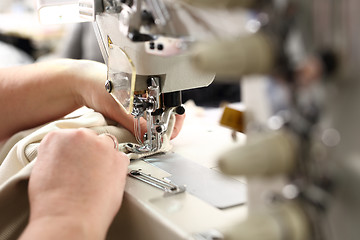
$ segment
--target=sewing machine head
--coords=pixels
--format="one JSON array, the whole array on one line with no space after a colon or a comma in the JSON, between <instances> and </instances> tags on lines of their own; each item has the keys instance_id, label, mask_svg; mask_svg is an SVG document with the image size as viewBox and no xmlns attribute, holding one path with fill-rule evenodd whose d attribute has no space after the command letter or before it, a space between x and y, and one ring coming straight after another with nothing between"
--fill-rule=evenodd
<instances>
[{"instance_id":1,"label":"sewing machine head","mask_svg":"<svg viewBox=\"0 0 360 240\"><path fill-rule=\"evenodd\" d=\"M176 11L162 0L152 1L142 0L130 1L108 0L96 0L94 1L79 1L81 15L95 21L95 29L102 53L108 68L108 79L106 83L106 89L127 112L135 117L140 124L140 118L144 117L147 121L147 131L145 136L141 136L139 124L135 127L137 138L141 146L131 150L138 152L158 151L161 147L163 136L168 129L169 121L172 113L183 114L185 109L181 106L181 90L195 88L209 85L213 79L213 74L199 72L190 63L185 48L190 41L182 24L176 16ZM143 137L144 141L140 142Z\"/></svg>"},{"instance_id":2,"label":"sewing machine head","mask_svg":"<svg viewBox=\"0 0 360 240\"><path fill-rule=\"evenodd\" d=\"M156 151L161 148L163 135L168 129L169 120L172 113L183 114L185 109L181 107L181 90L196 88L210 85L215 75L201 72L190 64L189 55L186 50L188 45L192 42L187 28L183 23L184 18L177 16L185 11L181 4L176 4L172 1L155 0L66 0L54 3L47 0L38 0L40 6L39 11L40 19L47 14L51 18L57 18L64 22L79 21L93 21L100 48L108 68L108 78L106 84L106 89L125 110L139 120L143 116L147 121L147 132L145 136L141 136L139 125L135 126L136 136L141 146L133 151ZM77 19L67 20L70 10L62 11L58 6L64 3L77 9ZM55 5L57 9L51 12L51 5Z\"/></svg>"}]
</instances>

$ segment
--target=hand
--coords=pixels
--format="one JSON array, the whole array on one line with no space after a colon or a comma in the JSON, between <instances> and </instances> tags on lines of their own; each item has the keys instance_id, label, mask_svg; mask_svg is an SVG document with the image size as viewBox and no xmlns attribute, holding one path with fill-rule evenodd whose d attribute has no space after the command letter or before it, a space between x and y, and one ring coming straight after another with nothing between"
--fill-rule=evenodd
<instances>
[{"instance_id":1,"label":"hand","mask_svg":"<svg viewBox=\"0 0 360 240\"><path fill-rule=\"evenodd\" d=\"M134 134L134 118L123 110L105 89L104 85L107 77L107 68L104 64L92 61L84 60L58 59L56 60L21 66L4 69L0 69L0 102L12 104L3 104L0 109L0 116L2 116L0 127L0 141L12 136L16 132L38 126L47 122L52 121L64 116L69 113L84 105L116 121ZM182 120L176 123L175 131L173 136L176 136L182 125ZM142 118L141 125L141 129L143 133L146 131L146 121Z\"/></svg>"},{"instance_id":2,"label":"hand","mask_svg":"<svg viewBox=\"0 0 360 240\"><path fill-rule=\"evenodd\" d=\"M134 124L135 120L133 116L125 112L105 89L105 84L107 77L107 66L98 62L83 60L69 60L73 62L72 67L68 70L74 79L74 85L72 86L77 97L78 105L82 106L84 105L91 108L109 118L116 121L134 134ZM146 129L146 123L144 118L140 127L144 130Z\"/></svg>"},{"instance_id":3,"label":"hand","mask_svg":"<svg viewBox=\"0 0 360 240\"><path fill-rule=\"evenodd\" d=\"M69 60L74 62L71 66L71 71L74 78L78 80L74 86L78 96L81 96L78 99L80 105L84 105L101 113L105 116L118 122L124 127L134 134L134 121L136 121L133 116L125 112L105 89L104 85L105 85L107 69L106 65L97 62L84 60ZM171 139L175 138L179 133L182 127L184 121L185 115L176 115L176 120ZM141 127L141 138L146 131L147 128L145 119L141 119L140 125Z\"/></svg>"},{"instance_id":4,"label":"hand","mask_svg":"<svg viewBox=\"0 0 360 240\"><path fill-rule=\"evenodd\" d=\"M83 233L88 234L93 237L104 239L108 228L111 223L121 204L125 185L125 179L129 160L126 155L114 149L114 143L110 137L103 135L98 135L89 129L81 129L77 130L63 130L50 133L42 140L38 150L38 156L29 180L30 223L26 233L33 233L33 226L40 222L45 224L58 221L62 221L59 226L64 225L62 219L69 222L72 227L77 224L82 224ZM46 234L47 226L41 226L42 234ZM57 231L49 227L50 235ZM63 238L66 231L56 237Z\"/></svg>"}]
</instances>

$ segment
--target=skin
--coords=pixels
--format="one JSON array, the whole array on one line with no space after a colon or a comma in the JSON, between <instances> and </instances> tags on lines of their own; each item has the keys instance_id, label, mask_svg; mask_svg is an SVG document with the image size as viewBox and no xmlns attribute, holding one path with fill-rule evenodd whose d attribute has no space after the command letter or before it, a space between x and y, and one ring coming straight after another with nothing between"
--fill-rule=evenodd
<instances>
[{"instance_id":1,"label":"skin","mask_svg":"<svg viewBox=\"0 0 360 240\"><path fill-rule=\"evenodd\" d=\"M34 127L47 122L61 117L84 105L97 111L102 113L103 115L116 121L134 134L134 120L132 116L123 111L113 99L106 91L104 87L104 83L106 79L106 65L92 61L80 60L61 59L53 61L12 68L0 69L0 102L9 104L2 104L0 111L2 118L2 123L0 126L0 141L9 137L18 131ZM176 115L176 125L173 132L172 138L177 136L182 126L184 120L184 116ZM146 122L142 119L141 124L142 133L146 132Z\"/></svg>"},{"instance_id":2,"label":"skin","mask_svg":"<svg viewBox=\"0 0 360 240\"><path fill-rule=\"evenodd\" d=\"M129 160L124 153L115 150L112 139L104 135L98 135L89 129L80 129L78 130L63 130L50 133L43 140L38 150L38 157L29 181L30 223L20 239L105 239L106 232L121 204Z\"/></svg>"},{"instance_id":3,"label":"skin","mask_svg":"<svg viewBox=\"0 0 360 240\"><path fill-rule=\"evenodd\" d=\"M30 220L26 229L20 239L104 239L109 226L121 204L129 160L127 156L115 150L113 141L110 137L103 135L97 135L90 130L85 129L53 131L41 141L38 151L38 156L29 180ZM116 121L134 134L134 120L132 116L127 114L122 109L106 91L104 85L106 78L106 66L97 62L82 60L61 59L24 66L0 69L0 101L1 105L0 112L1 119L0 132L0 141L4 141L18 131L30 128L62 117L76 109L85 105ZM177 115L172 138L177 136L183 124L184 116ZM144 119L141 123L142 134L146 131L146 123Z\"/></svg>"}]
</instances>

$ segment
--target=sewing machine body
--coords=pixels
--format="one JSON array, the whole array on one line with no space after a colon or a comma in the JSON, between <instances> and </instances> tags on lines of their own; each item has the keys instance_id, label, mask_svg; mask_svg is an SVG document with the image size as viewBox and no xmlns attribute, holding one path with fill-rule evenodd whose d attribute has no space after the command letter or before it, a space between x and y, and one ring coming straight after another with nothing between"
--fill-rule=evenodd
<instances>
[{"instance_id":1,"label":"sewing machine body","mask_svg":"<svg viewBox=\"0 0 360 240\"><path fill-rule=\"evenodd\" d=\"M132 233L135 239L147 238L160 239L207 239L198 234L213 228L220 230L225 239L263 239L316 240L357 239L359 235L358 221L359 195L356 190L359 180L359 138L358 125L360 114L350 106L359 101L359 31L354 27L359 21L359 0L330 1L305 0L265 1L260 0L238 1L214 1L190 0L185 2L203 7L224 9L229 12L229 7L251 7L252 18L245 23L252 34L204 44L193 56L187 52L196 40L207 38L207 34L201 33L199 39L196 26L189 15L202 20L203 11L187 4L186 11L179 11L180 1L100 1L82 1L82 15L96 22L101 47L109 68L110 82L119 73L120 81L125 82L125 95L112 93L122 106L137 117L146 117L148 121L147 137L142 147L134 150L142 152L154 152L161 148L162 138L166 132L169 116L181 103L178 91L205 86L211 83L213 76L210 72L240 76L251 75L259 77L246 77L243 85L244 101L247 107L247 144L225 152L220 158L219 165L221 170L227 174L248 176L249 195L249 218L240 224L232 224L237 221L226 215L231 212L238 214L240 222L245 215L239 207L223 210L213 207L186 191L166 198L163 191L133 178L129 179L123 212L117 219L130 229L146 218L151 224L137 228ZM147 161L135 161L131 167L135 171L141 169L161 179L170 177L169 172L156 168ZM222 142L219 138L205 147L209 148ZM207 29L211 29L209 22L197 21ZM163 100L166 94L172 95L169 102ZM134 220L132 224L126 224L132 215ZM147 18L150 11L153 15L151 21ZM223 18L232 20L230 14ZM207 9L209 15L215 12Z\"/></svg>"},{"instance_id":2,"label":"sewing machine body","mask_svg":"<svg viewBox=\"0 0 360 240\"><path fill-rule=\"evenodd\" d=\"M155 152L162 148L163 136L168 130L170 116L174 110L179 114L183 114L180 90L190 89L207 86L212 82L214 74L201 72L193 66L189 60L189 54L184 51L185 45L185 37L172 28L167 32L164 26L160 29L155 19L152 23L145 22L140 15L150 10L149 6L144 7L145 1L137 1L133 4L119 3L115 1L104 1L104 11L94 12L95 26L99 43L105 60L108 66L108 90L117 101L138 119L144 117L147 121L147 131L143 142L139 141L140 147L129 150L137 152ZM172 27L174 22L167 19L165 23L167 28ZM163 11L168 14L172 13L165 7ZM140 32L145 28L149 29L144 33ZM138 139L144 137L139 134ZM170 37L162 36L172 34ZM179 21L178 25L183 23Z\"/></svg>"},{"instance_id":3,"label":"sewing machine body","mask_svg":"<svg viewBox=\"0 0 360 240\"><path fill-rule=\"evenodd\" d=\"M216 178L222 176L217 167L217 159L227 149L244 142L246 138L243 134L238 133L238 142L234 142L231 136L231 130L219 126L217 120L221 114L221 109L214 109L206 112L199 116L194 109L188 106L187 119L180 136L173 140L173 150L165 155L157 155L143 159L132 160L128 172L141 169L143 173L150 174L158 179L169 180L179 185L186 183L186 191L181 193L166 195L165 191L129 176L127 180L123 204L109 231L107 239L117 239L121 236L127 239L165 239L186 239L203 240L207 236L222 237L222 233L228 229L230 223L239 222L246 218L247 214L246 197L246 182L244 178L230 178L230 182L235 185L228 185L228 180ZM170 164L171 170L164 168L162 164ZM234 197L237 202L235 205L231 202Z\"/></svg>"}]
</instances>

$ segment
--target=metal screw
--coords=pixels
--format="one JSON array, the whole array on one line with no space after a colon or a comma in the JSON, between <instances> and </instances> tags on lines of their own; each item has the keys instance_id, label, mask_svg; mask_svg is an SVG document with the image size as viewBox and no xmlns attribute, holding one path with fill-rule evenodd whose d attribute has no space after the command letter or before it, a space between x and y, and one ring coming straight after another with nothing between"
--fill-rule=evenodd
<instances>
[{"instance_id":1,"label":"metal screw","mask_svg":"<svg viewBox=\"0 0 360 240\"><path fill-rule=\"evenodd\" d=\"M112 82L109 80L107 80L105 84L105 88L109 94L110 92L111 94L112 88Z\"/></svg>"},{"instance_id":2,"label":"metal screw","mask_svg":"<svg viewBox=\"0 0 360 240\"><path fill-rule=\"evenodd\" d=\"M157 132L160 133L161 133L163 129L162 128L161 126L157 126L156 129Z\"/></svg>"}]
</instances>

